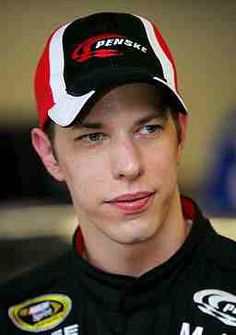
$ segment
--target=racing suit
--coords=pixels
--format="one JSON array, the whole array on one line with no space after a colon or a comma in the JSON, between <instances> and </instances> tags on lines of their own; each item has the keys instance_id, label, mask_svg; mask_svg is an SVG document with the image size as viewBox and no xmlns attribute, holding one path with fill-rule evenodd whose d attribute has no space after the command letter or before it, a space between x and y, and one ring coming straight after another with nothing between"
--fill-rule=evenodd
<instances>
[{"instance_id":1,"label":"racing suit","mask_svg":"<svg viewBox=\"0 0 236 335\"><path fill-rule=\"evenodd\" d=\"M108 273L96 268L83 259L81 252L83 248L82 235L79 228L75 234L73 247L69 251L50 263L34 270L2 286L0 290L0 335L23 335L36 333L42 335L141 335L236 335L236 243L216 233L207 219L203 215L195 203L185 198L182 203L185 218L192 221L192 228L182 247L171 257L167 261L137 278L129 276Z\"/></svg>"}]
</instances>

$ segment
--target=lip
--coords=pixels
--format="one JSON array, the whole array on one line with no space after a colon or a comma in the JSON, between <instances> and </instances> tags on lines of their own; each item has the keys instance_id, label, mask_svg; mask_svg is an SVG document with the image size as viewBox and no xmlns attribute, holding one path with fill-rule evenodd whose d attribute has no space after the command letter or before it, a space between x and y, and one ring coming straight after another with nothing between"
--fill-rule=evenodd
<instances>
[{"instance_id":1,"label":"lip","mask_svg":"<svg viewBox=\"0 0 236 335\"><path fill-rule=\"evenodd\" d=\"M115 207L121 211L128 214L137 213L144 211L148 207L155 192L139 192L135 193L130 193L119 196L107 201L107 203Z\"/></svg>"}]
</instances>

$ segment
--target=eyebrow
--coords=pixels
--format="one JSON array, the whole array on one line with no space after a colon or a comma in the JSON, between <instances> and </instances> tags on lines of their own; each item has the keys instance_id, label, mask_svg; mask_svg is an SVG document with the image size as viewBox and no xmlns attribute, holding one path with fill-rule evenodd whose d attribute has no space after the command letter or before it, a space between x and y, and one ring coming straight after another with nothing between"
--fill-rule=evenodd
<instances>
[{"instance_id":1,"label":"eyebrow","mask_svg":"<svg viewBox=\"0 0 236 335\"><path fill-rule=\"evenodd\" d=\"M94 129L99 129L103 128L103 124L98 122L80 122L79 121L75 122L72 126L73 129L79 129L83 128Z\"/></svg>"},{"instance_id":2,"label":"eyebrow","mask_svg":"<svg viewBox=\"0 0 236 335\"><path fill-rule=\"evenodd\" d=\"M99 122L91 122L77 121L72 125L72 129L79 129L83 128L94 129L100 129L104 128L104 124ZM153 119L158 119L165 120L167 119L167 115L164 113L159 113L156 111L140 119L135 122L135 126L139 126Z\"/></svg>"}]
</instances>

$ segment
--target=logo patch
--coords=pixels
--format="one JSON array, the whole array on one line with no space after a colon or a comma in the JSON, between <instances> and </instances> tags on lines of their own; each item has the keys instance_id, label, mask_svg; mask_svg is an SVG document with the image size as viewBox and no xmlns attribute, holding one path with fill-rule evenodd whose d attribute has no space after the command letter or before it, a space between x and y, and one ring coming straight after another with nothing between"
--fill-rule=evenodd
<instances>
[{"instance_id":1,"label":"logo patch","mask_svg":"<svg viewBox=\"0 0 236 335\"><path fill-rule=\"evenodd\" d=\"M54 328L58 325L63 322L70 312L72 303L70 298L64 295L56 294L51 294L47 295L43 295L26 301L20 304L13 306L9 308L8 314L10 318L17 328L26 331L35 333L48 330Z\"/></svg>"},{"instance_id":2,"label":"logo patch","mask_svg":"<svg viewBox=\"0 0 236 335\"><path fill-rule=\"evenodd\" d=\"M194 294L194 301L197 305L199 309L203 312L216 318L225 324L231 326L236 327L236 296L227 292L219 290L213 289L207 289L198 292Z\"/></svg>"}]
</instances>

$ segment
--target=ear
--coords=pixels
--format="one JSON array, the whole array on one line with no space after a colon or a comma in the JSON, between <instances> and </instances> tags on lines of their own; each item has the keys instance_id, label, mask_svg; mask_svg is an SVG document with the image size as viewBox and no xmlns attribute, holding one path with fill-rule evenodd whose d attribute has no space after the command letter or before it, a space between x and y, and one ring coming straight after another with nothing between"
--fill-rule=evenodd
<instances>
[{"instance_id":1,"label":"ear","mask_svg":"<svg viewBox=\"0 0 236 335\"><path fill-rule=\"evenodd\" d=\"M49 173L51 175L58 181L63 181L64 177L62 171L61 171L59 163L54 154L52 145L47 135L39 128L33 128L31 132L32 145L39 156L42 162L46 169Z\"/></svg>"},{"instance_id":2,"label":"ear","mask_svg":"<svg viewBox=\"0 0 236 335\"><path fill-rule=\"evenodd\" d=\"M185 145L187 136L188 117L188 115L186 114L180 113L179 112L178 117L181 133L181 138L180 145L183 147Z\"/></svg>"},{"instance_id":3,"label":"ear","mask_svg":"<svg viewBox=\"0 0 236 335\"><path fill-rule=\"evenodd\" d=\"M187 114L179 113L178 115L178 119L180 130L181 138L179 143L178 144L178 163L179 165L182 155L183 149L185 145L187 136L188 116Z\"/></svg>"}]
</instances>

